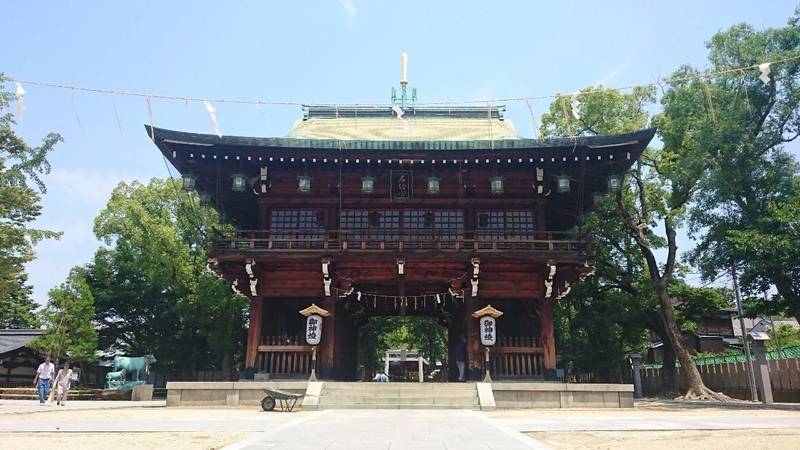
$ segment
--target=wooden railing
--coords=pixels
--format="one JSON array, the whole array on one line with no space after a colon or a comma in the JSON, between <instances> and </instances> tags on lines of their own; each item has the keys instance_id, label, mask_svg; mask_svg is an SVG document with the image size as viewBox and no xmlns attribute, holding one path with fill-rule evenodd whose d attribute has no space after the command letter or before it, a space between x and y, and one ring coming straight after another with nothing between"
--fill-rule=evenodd
<instances>
[{"instance_id":1,"label":"wooden railing","mask_svg":"<svg viewBox=\"0 0 800 450\"><path fill-rule=\"evenodd\" d=\"M516 233L487 230L466 231L460 230L302 230L293 231L244 230L236 232L234 236L220 237L214 240L212 250L217 253L234 252L281 252L290 251L305 252L324 251L407 251L422 250L487 252L510 251L527 252L547 254L570 253L586 254L589 250L587 240L577 234L568 232L532 232Z\"/></svg>"},{"instance_id":2,"label":"wooden railing","mask_svg":"<svg viewBox=\"0 0 800 450\"><path fill-rule=\"evenodd\" d=\"M266 372L275 375L306 375L310 373L311 369L312 346L306 345L302 336L263 336L258 347L258 354L256 362L256 367L259 372Z\"/></svg>"},{"instance_id":3,"label":"wooden railing","mask_svg":"<svg viewBox=\"0 0 800 450\"><path fill-rule=\"evenodd\" d=\"M544 351L539 338L532 337L507 336L498 338L497 344L491 348L489 363L489 367L493 376L500 378L542 378L544 373L543 358Z\"/></svg>"}]
</instances>

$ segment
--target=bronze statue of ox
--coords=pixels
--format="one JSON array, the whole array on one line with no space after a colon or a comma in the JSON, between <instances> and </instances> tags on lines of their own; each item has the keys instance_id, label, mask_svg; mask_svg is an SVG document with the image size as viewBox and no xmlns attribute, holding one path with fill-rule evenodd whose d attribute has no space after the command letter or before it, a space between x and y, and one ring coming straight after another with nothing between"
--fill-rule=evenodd
<instances>
[{"instance_id":1,"label":"bronze statue of ox","mask_svg":"<svg viewBox=\"0 0 800 450\"><path fill-rule=\"evenodd\" d=\"M145 374L149 374L150 366L156 362L156 358L151 354L140 357L136 357L116 356L113 361L113 365L112 372L118 372L124 370L123 374L128 373L132 374L132 381L140 381L140 374L143 369Z\"/></svg>"}]
</instances>

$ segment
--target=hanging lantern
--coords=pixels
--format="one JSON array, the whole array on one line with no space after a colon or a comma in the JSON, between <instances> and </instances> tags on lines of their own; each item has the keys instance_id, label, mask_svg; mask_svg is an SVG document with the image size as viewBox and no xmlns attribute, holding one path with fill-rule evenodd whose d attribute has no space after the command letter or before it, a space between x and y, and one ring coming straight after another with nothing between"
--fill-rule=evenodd
<instances>
[{"instance_id":1,"label":"hanging lantern","mask_svg":"<svg viewBox=\"0 0 800 450\"><path fill-rule=\"evenodd\" d=\"M604 195L601 193L593 193L593 197L592 195L594 206L598 206L602 204L604 200Z\"/></svg>"},{"instance_id":2,"label":"hanging lantern","mask_svg":"<svg viewBox=\"0 0 800 450\"><path fill-rule=\"evenodd\" d=\"M372 194L374 191L374 183L375 177L371 176L365 176L363 177L362 178L362 193L365 194Z\"/></svg>"},{"instance_id":3,"label":"hanging lantern","mask_svg":"<svg viewBox=\"0 0 800 450\"><path fill-rule=\"evenodd\" d=\"M298 192L303 193L309 193L311 190L311 183L312 177L306 175L298 176Z\"/></svg>"},{"instance_id":4,"label":"hanging lantern","mask_svg":"<svg viewBox=\"0 0 800 450\"><path fill-rule=\"evenodd\" d=\"M504 193L504 178L501 176L495 176L490 178L490 183L491 193L495 195L499 195Z\"/></svg>"},{"instance_id":5,"label":"hanging lantern","mask_svg":"<svg viewBox=\"0 0 800 450\"><path fill-rule=\"evenodd\" d=\"M617 175L612 175L607 178L608 189L609 191L614 193L619 192L619 191L621 187L621 177Z\"/></svg>"},{"instance_id":6,"label":"hanging lantern","mask_svg":"<svg viewBox=\"0 0 800 450\"><path fill-rule=\"evenodd\" d=\"M246 189L247 179L244 174L237 173L232 175L233 182L232 185L232 190L236 192L242 192Z\"/></svg>"},{"instance_id":7,"label":"hanging lantern","mask_svg":"<svg viewBox=\"0 0 800 450\"><path fill-rule=\"evenodd\" d=\"M556 177L557 185L557 193L567 193L571 191L570 182L570 177L567 175L561 175Z\"/></svg>"},{"instance_id":8,"label":"hanging lantern","mask_svg":"<svg viewBox=\"0 0 800 450\"><path fill-rule=\"evenodd\" d=\"M182 177L183 189L186 191L190 191L194 190L196 182L196 178L193 175L189 174L184 174Z\"/></svg>"},{"instance_id":9,"label":"hanging lantern","mask_svg":"<svg viewBox=\"0 0 800 450\"><path fill-rule=\"evenodd\" d=\"M435 176L427 177L427 193L430 195L438 195L440 191L440 178Z\"/></svg>"}]
</instances>

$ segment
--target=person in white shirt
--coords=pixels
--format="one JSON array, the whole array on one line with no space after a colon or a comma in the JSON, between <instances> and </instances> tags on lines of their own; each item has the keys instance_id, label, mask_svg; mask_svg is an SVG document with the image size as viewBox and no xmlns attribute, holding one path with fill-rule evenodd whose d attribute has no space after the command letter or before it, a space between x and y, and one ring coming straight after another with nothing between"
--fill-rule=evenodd
<instances>
[{"instance_id":1,"label":"person in white shirt","mask_svg":"<svg viewBox=\"0 0 800 450\"><path fill-rule=\"evenodd\" d=\"M38 366L33 383L37 388L40 405L44 405L49 393L51 387L53 375L55 371L55 368L49 356L47 356L44 362Z\"/></svg>"},{"instance_id":2,"label":"person in white shirt","mask_svg":"<svg viewBox=\"0 0 800 450\"><path fill-rule=\"evenodd\" d=\"M70 390L73 373L68 362L65 362L55 378L57 405L65 406L65 402L69 391Z\"/></svg>"}]
</instances>

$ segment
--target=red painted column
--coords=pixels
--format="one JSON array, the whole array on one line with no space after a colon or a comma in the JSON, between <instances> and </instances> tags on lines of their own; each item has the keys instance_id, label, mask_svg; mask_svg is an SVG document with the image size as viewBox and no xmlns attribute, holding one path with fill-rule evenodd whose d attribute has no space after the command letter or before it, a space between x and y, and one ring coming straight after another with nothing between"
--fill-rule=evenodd
<instances>
[{"instance_id":1,"label":"red painted column","mask_svg":"<svg viewBox=\"0 0 800 450\"><path fill-rule=\"evenodd\" d=\"M328 311L331 315L323 319L322 339L318 351L317 359L318 365L317 373L320 378L331 379L335 376L334 371L335 366L336 334L337 311L336 310L336 295L323 297L322 304L322 308Z\"/></svg>"},{"instance_id":2,"label":"red painted column","mask_svg":"<svg viewBox=\"0 0 800 450\"><path fill-rule=\"evenodd\" d=\"M245 367L255 367L258 351L258 346L260 343L262 327L263 313L263 297L257 297L250 300L250 316L247 341Z\"/></svg>"},{"instance_id":3,"label":"red painted column","mask_svg":"<svg viewBox=\"0 0 800 450\"><path fill-rule=\"evenodd\" d=\"M541 339L544 352L543 357L543 361L545 370L554 370L556 366L555 338L554 333L553 310L553 299L542 299L540 311L541 329Z\"/></svg>"},{"instance_id":4,"label":"red painted column","mask_svg":"<svg viewBox=\"0 0 800 450\"><path fill-rule=\"evenodd\" d=\"M464 317L467 322L466 325L467 333L466 337L467 341L467 376L472 379L479 379L483 366L483 350L480 341L480 332L478 319L472 317L472 313L480 308L480 304L478 299L471 296L469 288L466 288L464 295L465 306Z\"/></svg>"}]
</instances>

